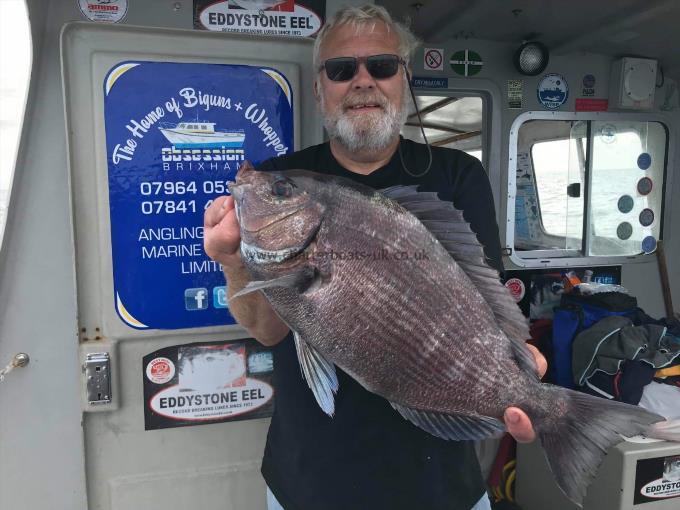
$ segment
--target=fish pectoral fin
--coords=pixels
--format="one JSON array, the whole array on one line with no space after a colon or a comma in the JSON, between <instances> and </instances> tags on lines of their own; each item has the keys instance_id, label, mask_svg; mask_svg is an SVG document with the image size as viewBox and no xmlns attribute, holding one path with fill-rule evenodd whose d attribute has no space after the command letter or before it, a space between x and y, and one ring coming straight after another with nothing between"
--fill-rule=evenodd
<instances>
[{"instance_id":1,"label":"fish pectoral fin","mask_svg":"<svg viewBox=\"0 0 680 510\"><path fill-rule=\"evenodd\" d=\"M230 301L236 298L259 290L276 287L295 288L302 286L308 286L310 278L315 276L308 270L304 270L288 274L274 279L263 281L251 281L241 290L236 293L229 299Z\"/></svg>"},{"instance_id":2,"label":"fish pectoral fin","mask_svg":"<svg viewBox=\"0 0 680 510\"><path fill-rule=\"evenodd\" d=\"M298 332L293 331L295 345L303 376L312 391L317 402L323 411L328 415L332 417L335 409L334 402L334 394L337 393L339 386L334 364L330 362L316 349L302 338Z\"/></svg>"},{"instance_id":3,"label":"fish pectoral fin","mask_svg":"<svg viewBox=\"0 0 680 510\"><path fill-rule=\"evenodd\" d=\"M431 434L437 437L448 440L478 440L502 435L506 430L503 422L494 418L483 416L475 416L459 414L448 414L430 411L417 410L394 402L389 403L407 420Z\"/></svg>"}]
</instances>

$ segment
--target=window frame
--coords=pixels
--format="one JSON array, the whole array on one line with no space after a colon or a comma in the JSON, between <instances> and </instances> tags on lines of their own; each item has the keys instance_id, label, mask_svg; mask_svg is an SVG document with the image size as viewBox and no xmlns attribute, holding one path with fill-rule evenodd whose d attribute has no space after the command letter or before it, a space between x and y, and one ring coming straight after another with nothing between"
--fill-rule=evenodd
<instances>
[{"instance_id":1,"label":"window frame","mask_svg":"<svg viewBox=\"0 0 680 510\"><path fill-rule=\"evenodd\" d=\"M516 175L519 130L524 123L531 120L595 121L613 121L658 122L666 129L666 150L663 176L659 240L669 239L671 231L670 210L667 201L667 190L673 189L673 172L668 171L669 162L675 161L675 144L676 134L675 123L671 117L663 113L655 112L636 113L620 112L570 112L530 111L519 114L510 127L509 140L507 187L505 253L516 266L524 268L567 267L603 265L614 265L626 263L646 263L657 259L644 254L617 256L585 256L581 249L575 257L574 250L541 250L515 251L515 203L517 194ZM586 201L584 205L584 216L587 215L589 205ZM586 156L586 164L591 165L590 158ZM588 235L588 231L584 231L584 237ZM590 196L584 197L589 202ZM587 176L592 172L586 171ZM589 190L584 189L584 194Z\"/></svg>"},{"instance_id":2,"label":"window frame","mask_svg":"<svg viewBox=\"0 0 680 510\"><path fill-rule=\"evenodd\" d=\"M490 176L489 167L488 167L490 158L489 149L489 141L491 134L491 124L492 120L491 113L491 109L492 101L489 93L485 90L476 90L455 88L451 86L447 88L433 88L413 87L413 92L416 97L421 96L451 97L455 96L472 97L480 98L482 102L482 112L481 143L480 148L482 152L482 158L481 163L487 174Z\"/></svg>"}]
</instances>

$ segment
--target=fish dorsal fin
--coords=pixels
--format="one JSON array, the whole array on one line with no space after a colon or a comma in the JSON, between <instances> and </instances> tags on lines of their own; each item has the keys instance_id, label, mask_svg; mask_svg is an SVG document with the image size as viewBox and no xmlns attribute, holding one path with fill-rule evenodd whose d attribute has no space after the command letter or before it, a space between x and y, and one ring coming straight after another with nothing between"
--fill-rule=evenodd
<instances>
[{"instance_id":1,"label":"fish dorsal fin","mask_svg":"<svg viewBox=\"0 0 680 510\"><path fill-rule=\"evenodd\" d=\"M303 375L313 393L316 400L323 412L332 417L335 409L334 404L334 395L338 390L339 385L334 365L323 357L316 349L302 338L298 332L293 331L294 341L299 361Z\"/></svg>"},{"instance_id":2,"label":"fish dorsal fin","mask_svg":"<svg viewBox=\"0 0 680 510\"><path fill-rule=\"evenodd\" d=\"M481 416L472 416L460 414L447 414L436 412L418 410L392 402L389 403L406 419L424 430L437 437L448 440L478 440L502 435L505 431L505 425L499 419Z\"/></svg>"},{"instance_id":3,"label":"fish dorsal fin","mask_svg":"<svg viewBox=\"0 0 680 510\"><path fill-rule=\"evenodd\" d=\"M437 239L466 274L492 309L498 325L510 340L512 353L519 366L534 377L538 377L535 359L524 343L530 336L527 320L523 315L509 291L500 281L498 273L487 264L483 248L460 210L455 209L452 203L443 201L434 192L418 192L416 186L395 186L379 191L385 196L396 202L420 220L423 224Z\"/></svg>"}]
</instances>

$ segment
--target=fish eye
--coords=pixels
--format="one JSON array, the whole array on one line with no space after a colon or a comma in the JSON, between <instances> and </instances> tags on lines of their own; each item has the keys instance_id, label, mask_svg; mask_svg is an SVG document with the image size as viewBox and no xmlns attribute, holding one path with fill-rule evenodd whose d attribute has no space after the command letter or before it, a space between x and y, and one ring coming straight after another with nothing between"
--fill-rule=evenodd
<instances>
[{"instance_id":1,"label":"fish eye","mask_svg":"<svg viewBox=\"0 0 680 510\"><path fill-rule=\"evenodd\" d=\"M294 184L288 180L284 179L279 179L274 181L272 185L271 192L273 196L287 198L293 195Z\"/></svg>"}]
</instances>

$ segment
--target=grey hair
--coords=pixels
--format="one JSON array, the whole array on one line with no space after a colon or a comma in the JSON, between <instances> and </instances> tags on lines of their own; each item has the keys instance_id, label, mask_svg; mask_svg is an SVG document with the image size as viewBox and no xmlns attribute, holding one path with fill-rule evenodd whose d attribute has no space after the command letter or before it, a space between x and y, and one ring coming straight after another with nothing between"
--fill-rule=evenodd
<instances>
[{"instance_id":1,"label":"grey hair","mask_svg":"<svg viewBox=\"0 0 680 510\"><path fill-rule=\"evenodd\" d=\"M317 35L313 50L313 63L315 70L322 64L319 60L320 49L328 35L335 27L346 24L358 28L369 26L374 27L376 23L381 22L385 24L388 32L394 31L399 41L398 51L400 55L408 65L412 53L420 42L410 30L403 24L394 20L385 8L377 5L368 4L361 6L345 6L339 9L324 25Z\"/></svg>"}]
</instances>

